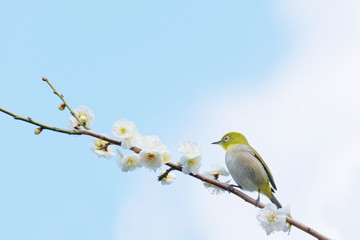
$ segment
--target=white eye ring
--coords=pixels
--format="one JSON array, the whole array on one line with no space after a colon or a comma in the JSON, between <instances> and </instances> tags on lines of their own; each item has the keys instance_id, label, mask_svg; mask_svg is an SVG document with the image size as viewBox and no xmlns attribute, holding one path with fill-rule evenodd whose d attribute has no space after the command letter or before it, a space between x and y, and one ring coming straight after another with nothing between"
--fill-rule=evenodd
<instances>
[{"instance_id":1,"label":"white eye ring","mask_svg":"<svg viewBox=\"0 0 360 240\"><path fill-rule=\"evenodd\" d=\"M228 136L226 136L223 141L226 142L231 138Z\"/></svg>"}]
</instances>

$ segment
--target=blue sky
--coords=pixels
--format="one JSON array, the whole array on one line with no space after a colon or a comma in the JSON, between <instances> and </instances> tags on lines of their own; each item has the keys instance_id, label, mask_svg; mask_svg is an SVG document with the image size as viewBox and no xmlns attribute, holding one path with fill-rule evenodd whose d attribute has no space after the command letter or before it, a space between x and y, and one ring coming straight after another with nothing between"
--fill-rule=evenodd
<instances>
[{"instance_id":1,"label":"blue sky","mask_svg":"<svg viewBox=\"0 0 360 240\"><path fill-rule=\"evenodd\" d=\"M77 101L73 104L87 104L98 114L107 114L114 111L115 116L142 119L148 115L155 115L152 121L147 120L149 129L158 132L158 128L152 124L164 120L180 125L174 112L181 113L184 106L188 106L205 93L237 83L248 85L263 81L261 77L271 72L273 67L281 60L290 44L291 34L276 13L276 8L266 1L261 1L252 3L232 1L225 4L214 1L158 1L152 2L144 1L136 2L120 1L98 3L94 2L24 2L3 6L1 17L6 32L1 40L1 78L10 80L3 89L5 94L12 94L19 92L16 98L20 102L28 98L18 91L18 84L9 84L14 81L21 82L22 89L40 89L34 83L43 76L47 77L59 87L69 99L75 101L77 96L85 100ZM13 102L13 98L3 94L6 102ZM167 110L153 114L154 108ZM97 104L104 101L115 104ZM141 107L141 112L132 109ZM121 107L121 111L115 109Z\"/></svg>"},{"instance_id":2,"label":"blue sky","mask_svg":"<svg viewBox=\"0 0 360 240\"><path fill-rule=\"evenodd\" d=\"M355 11L357 2L348 0L344 5L315 3L304 1L285 2L252 1L105 1L101 3L85 1L22 1L2 3L0 9L0 23L3 36L0 40L0 106L16 113L49 124L65 128L68 124L68 113L57 110L59 100L40 78L46 76L64 96L73 108L82 105L90 107L95 114L94 132L110 133L113 122L122 118L134 121L143 135L158 135L173 153L175 159L180 156L176 151L179 142L190 139L197 141L203 152L204 169L216 161L223 165L224 151L209 144L228 131L242 131L267 161L274 175L279 190L277 195L284 205L291 204L293 216L327 234L342 240L357 233L339 220L351 217L344 213L333 215L326 210L350 199L359 199L359 194L351 192L351 183L356 181L360 167L346 149L357 149L359 128L356 123L360 117L356 111L359 101L357 93L359 74L355 63L359 61L359 32L355 25L360 21ZM117 239L155 239L166 235L173 239L238 239L238 231L248 238L265 239L289 239L286 235L279 233L268 237L255 220L256 209L229 195L213 196L198 182L179 173L174 185L164 186L156 182L156 174L143 169L132 173L122 173L113 160L99 159L89 149L90 138L69 136L47 131L38 136L33 135L34 127L0 113L1 145L3 149L0 171L0 213L0 239ZM344 198L333 195L333 189L324 186L324 182L331 182L335 175L339 177L334 184ZM290 235L295 239L304 239L305 234L294 229ZM346 140L336 146L331 138ZM305 195L314 196L308 200L304 200ZM339 158L345 163L338 167Z\"/></svg>"}]
</instances>

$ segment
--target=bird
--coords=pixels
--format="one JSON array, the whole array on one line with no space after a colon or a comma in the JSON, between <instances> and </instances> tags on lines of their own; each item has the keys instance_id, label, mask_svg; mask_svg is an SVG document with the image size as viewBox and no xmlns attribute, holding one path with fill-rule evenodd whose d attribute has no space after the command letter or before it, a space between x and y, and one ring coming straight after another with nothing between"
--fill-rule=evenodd
<instances>
[{"instance_id":1,"label":"bird","mask_svg":"<svg viewBox=\"0 0 360 240\"><path fill-rule=\"evenodd\" d=\"M234 185L229 185L229 191L233 186L249 191L258 191L258 197L256 201L256 207L260 201L260 193L264 195L279 208L282 208L280 202L275 198L274 193L277 188L273 177L268 167L264 161L254 148L251 147L243 134L236 132L231 132L224 135L220 141L214 142L211 144L218 144L223 147L226 151L225 159L226 165L233 179L238 186Z\"/></svg>"}]
</instances>

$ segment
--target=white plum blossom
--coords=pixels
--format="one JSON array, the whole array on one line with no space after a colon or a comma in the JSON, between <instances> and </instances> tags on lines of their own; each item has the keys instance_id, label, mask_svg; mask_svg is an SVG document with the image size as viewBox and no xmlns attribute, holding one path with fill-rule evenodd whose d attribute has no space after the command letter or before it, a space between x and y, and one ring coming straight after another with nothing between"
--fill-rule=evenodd
<instances>
[{"instance_id":1,"label":"white plum blossom","mask_svg":"<svg viewBox=\"0 0 360 240\"><path fill-rule=\"evenodd\" d=\"M212 165L211 166L209 171L208 171L211 175L215 176L217 175L216 179L218 179L218 176L229 176L229 174L227 170L223 167L221 166L217 163L216 163Z\"/></svg>"},{"instance_id":2,"label":"white plum blossom","mask_svg":"<svg viewBox=\"0 0 360 240\"><path fill-rule=\"evenodd\" d=\"M189 173L198 174L201 166L201 152L196 143L191 141L184 141L186 142L181 142L178 148L179 152L183 154L185 154L181 157L180 162L181 167L182 165L182 172L186 174L191 174Z\"/></svg>"},{"instance_id":3,"label":"white plum blossom","mask_svg":"<svg viewBox=\"0 0 360 240\"><path fill-rule=\"evenodd\" d=\"M112 133L113 133L115 137L122 139L129 138L133 136L134 136L135 133L137 133L137 128L134 122L126 120L127 119L123 119L116 121L113 125L112 129Z\"/></svg>"},{"instance_id":4,"label":"white plum blossom","mask_svg":"<svg viewBox=\"0 0 360 240\"><path fill-rule=\"evenodd\" d=\"M280 208L279 211L282 211L287 217L291 217L290 213L291 209L290 205L287 205L287 206ZM288 222L286 222L286 226L284 226L281 230L284 232L288 232L288 234L290 234L291 226Z\"/></svg>"},{"instance_id":5,"label":"white plum blossom","mask_svg":"<svg viewBox=\"0 0 360 240\"><path fill-rule=\"evenodd\" d=\"M189 159L188 157L184 156L182 157L181 157L180 161L182 168L182 172L186 174L190 174L190 173L194 174L198 174L201 166L201 158L200 156L195 158Z\"/></svg>"},{"instance_id":6,"label":"white plum blossom","mask_svg":"<svg viewBox=\"0 0 360 240\"><path fill-rule=\"evenodd\" d=\"M291 215L290 214L290 208L288 205L287 207L278 209L275 204L271 203L269 203L262 209L261 209L257 215L257 219L260 221L260 225L263 227L267 234L268 235L276 231L280 231L289 232L290 230L290 226L286 221L286 217Z\"/></svg>"},{"instance_id":7,"label":"white plum blossom","mask_svg":"<svg viewBox=\"0 0 360 240\"><path fill-rule=\"evenodd\" d=\"M138 131L134 122L126 120L127 119L122 119L115 122L112 127L112 132L114 136L120 139L121 139L121 147L126 148L124 149L129 149L134 146L135 146L137 142L140 135Z\"/></svg>"},{"instance_id":8,"label":"white plum blossom","mask_svg":"<svg viewBox=\"0 0 360 240\"><path fill-rule=\"evenodd\" d=\"M176 178L176 175L174 174L175 173L169 172L166 177L162 178L161 183L163 185L168 185L172 183ZM166 171L162 171L161 174L164 174L165 172Z\"/></svg>"},{"instance_id":9,"label":"white plum blossom","mask_svg":"<svg viewBox=\"0 0 360 240\"><path fill-rule=\"evenodd\" d=\"M132 171L142 166L139 161L139 155L135 153L130 153L132 154L126 155L124 158L121 154L117 162L121 170L125 172Z\"/></svg>"},{"instance_id":10,"label":"white plum blossom","mask_svg":"<svg viewBox=\"0 0 360 240\"><path fill-rule=\"evenodd\" d=\"M190 159L195 158L199 156L201 156L201 152L196 143L192 141L184 141L179 144L178 151Z\"/></svg>"},{"instance_id":11,"label":"white plum blossom","mask_svg":"<svg viewBox=\"0 0 360 240\"><path fill-rule=\"evenodd\" d=\"M170 151L166 149L166 150L160 152L163 158L163 163L167 163L171 161L172 157L171 153Z\"/></svg>"},{"instance_id":12,"label":"white plum blossom","mask_svg":"<svg viewBox=\"0 0 360 240\"><path fill-rule=\"evenodd\" d=\"M156 151L160 153L162 155L163 159L163 163L165 163L170 162L170 161L172 158L171 152L168 150L164 143L162 143L158 136L142 136L137 139L137 141L136 146L143 150L147 150Z\"/></svg>"},{"instance_id":13,"label":"white plum blossom","mask_svg":"<svg viewBox=\"0 0 360 240\"><path fill-rule=\"evenodd\" d=\"M160 140L158 136L152 135L154 136L142 136L137 139L137 147L139 147L141 149L155 149L159 151L160 151L167 148L166 147Z\"/></svg>"},{"instance_id":14,"label":"white plum blossom","mask_svg":"<svg viewBox=\"0 0 360 240\"><path fill-rule=\"evenodd\" d=\"M211 191L211 194L219 194L226 191L226 190L217 186L207 182L203 182L204 186ZM213 175L209 174L209 172L204 172L202 175L208 178L213 179L214 179ZM223 182L223 183L227 185L229 184L231 180L230 180Z\"/></svg>"},{"instance_id":15,"label":"white plum blossom","mask_svg":"<svg viewBox=\"0 0 360 240\"><path fill-rule=\"evenodd\" d=\"M151 149L147 148L148 149L142 149L139 155L139 161L143 166L152 170L155 171L162 166L163 162L163 158L161 154L155 149Z\"/></svg>"},{"instance_id":16,"label":"white plum blossom","mask_svg":"<svg viewBox=\"0 0 360 240\"><path fill-rule=\"evenodd\" d=\"M139 135L134 135L134 136L130 138L124 139L121 140L121 147L125 149L129 149L135 146L136 146L137 138L141 135L137 134Z\"/></svg>"},{"instance_id":17,"label":"white plum blossom","mask_svg":"<svg viewBox=\"0 0 360 240\"><path fill-rule=\"evenodd\" d=\"M220 176L229 176L229 173L222 167L216 163L211 166L210 170L203 173L201 174L204 176L211 179L218 180ZM212 194L219 194L222 192L227 191L223 189L218 187L217 186L207 182L203 182L204 186L209 189L210 189ZM229 184L231 180L227 180L229 181L224 182L224 184Z\"/></svg>"},{"instance_id":18,"label":"white plum blossom","mask_svg":"<svg viewBox=\"0 0 360 240\"><path fill-rule=\"evenodd\" d=\"M73 128L82 126L88 128L91 126L95 119L93 112L87 107L85 106L81 106L74 110L74 111L75 114L78 118L80 122L78 122L76 118L74 116L70 116L69 119Z\"/></svg>"},{"instance_id":19,"label":"white plum blossom","mask_svg":"<svg viewBox=\"0 0 360 240\"><path fill-rule=\"evenodd\" d=\"M115 150L115 146L113 145L107 145L110 144L106 141L101 139L95 138L93 138L93 142L90 145L91 150L100 157L108 158L109 159L115 156L116 155L114 151ZM107 134L103 134L104 136L109 137Z\"/></svg>"}]
</instances>

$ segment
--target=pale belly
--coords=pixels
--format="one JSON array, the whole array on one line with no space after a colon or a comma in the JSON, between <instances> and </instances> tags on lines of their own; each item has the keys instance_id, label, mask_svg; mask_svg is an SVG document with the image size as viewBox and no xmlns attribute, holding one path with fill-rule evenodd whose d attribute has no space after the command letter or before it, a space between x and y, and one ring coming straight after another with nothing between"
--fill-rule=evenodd
<instances>
[{"instance_id":1,"label":"pale belly","mask_svg":"<svg viewBox=\"0 0 360 240\"><path fill-rule=\"evenodd\" d=\"M235 145L228 150L225 157L225 161L228 169L235 182L239 185L245 190L252 191L258 191L260 186L265 183L269 181L267 174L264 168L257 158L252 155L249 150L248 146L244 145Z\"/></svg>"}]
</instances>

